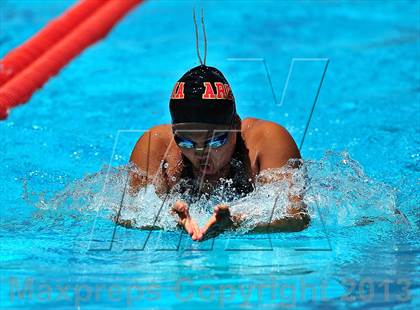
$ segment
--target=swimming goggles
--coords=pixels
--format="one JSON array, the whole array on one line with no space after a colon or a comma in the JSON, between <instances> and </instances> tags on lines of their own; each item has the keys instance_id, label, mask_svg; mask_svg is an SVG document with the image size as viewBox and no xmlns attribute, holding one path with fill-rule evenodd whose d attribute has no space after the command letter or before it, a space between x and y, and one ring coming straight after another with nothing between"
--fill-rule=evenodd
<instances>
[{"instance_id":1,"label":"swimming goggles","mask_svg":"<svg viewBox=\"0 0 420 310\"><path fill-rule=\"evenodd\" d=\"M228 140L228 133L225 133L206 141L203 148L198 148L196 147L196 143L190 140L180 136L174 134L174 137L175 141L179 147L187 149L191 149L195 148L197 149L212 148L219 148L226 144Z\"/></svg>"}]
</instances>

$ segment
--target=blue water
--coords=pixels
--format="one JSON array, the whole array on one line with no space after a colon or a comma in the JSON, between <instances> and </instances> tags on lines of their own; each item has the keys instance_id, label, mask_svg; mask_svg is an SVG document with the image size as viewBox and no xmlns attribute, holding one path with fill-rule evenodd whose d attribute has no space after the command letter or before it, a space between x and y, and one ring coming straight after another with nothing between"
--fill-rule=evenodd
<instances>
[{"instance_id":1,"label":"blue water","mask_svg":"<svg viewBox=\"0 0 420 310\"><path fill-rule=\"evenodd\" d=\"M309 115L327 59L329 65L301 151L311 180L306 199L313 218L311 226L303 232L266 235L224 235L200 244L192 243L178 231L149 232L117 228L111 244L114 227L109 215L120 200L123 188L124 166L141 131L158 124L169 122L168 99L174 83L186 70L197 64L191 10L194 2L150 1L136 8L102 41L88 49L34 95L29 103L12 110L8 119L0 123L2 173L0 177L2 206L0 227L1 271L1 305L10 308L72 308L89 309L126 307L152 309L279 308L295 306L299 308L379 308L414 309L419 307L419 185L420 169L419 108L420 82L419 53L420 7L417 1L366 1L353 3L329 1L198 2L205 9L208 40L208 63L222 70L231 84L240 117L252 116L279 122L290 131L298 143L302 140ZM27 39L71 5L73 1L4 1L0 2L0 57ZM307 60L296 60L288 80L289 67L294 57ZM146 215L130 214L141 220ZM158 201L151 196L150 207Z\"/></svg>"}]
</instances>

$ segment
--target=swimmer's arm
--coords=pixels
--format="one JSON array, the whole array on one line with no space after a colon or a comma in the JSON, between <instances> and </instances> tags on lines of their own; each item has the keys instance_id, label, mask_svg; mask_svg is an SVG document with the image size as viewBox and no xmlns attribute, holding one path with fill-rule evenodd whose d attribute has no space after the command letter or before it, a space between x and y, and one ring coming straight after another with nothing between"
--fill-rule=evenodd
<instances>
[{"instance_id":1,"label":"swimmer's arm","mask_svg":"<svg viewBox=\"0 0 420 310\"><path fill-rule=\"evenodd\" d=\"M289 200L293 202L288 207L288 211L289 215L284 218L275 220L268 223L258 223L249 233L261 233L284 232L295 232L303 230L308 226L310 219L308 213L302 212L306 207L298 196L289 196ZM197 240L203 241L216 236L227 229L235 229L239 228L246 217L246 214L231 214L229 206L223 204L215 206L213 215L205 226L201 230L202 238Z\"/></svg>"},{"instance_id":2,"label":"swimmer's arm","mask_svg":"<svg viewBox=\"0 0 420 310\"><path fill-rule=\"evenodd\" d=\"M296 232L301 231L308 227L310 222L310 217L306 210L306 206L303 202L299 196L289 196L289 201L290 203L287 207L287 214L284 218L273 220L270 223L264 222L259 223L249 232L254 233L262 233L285 232ZM236 214L230 217L232 222L231 226L235 229L240 227L246 216L245 214Z\"/></svg>"},{"instance_id":3,"label":"swimmer's arm","mask_svg":"<svg viewBox=\"0 0 420 310\"><path fill-rule=\"evenodd\" d=\"M138 193L140 189L148 184L152 184L155 178L156 189L158 194L167 192L167 188L166 183L161 174L161 165L164 151L166 150L166 145L161 141L160 136L155 134L153 128L152 128L141 136L137 142L131 154L130 161L133 165L132 169L130 169L129 189L129 193L134 196Z\"/></svg>"},{"instance_id":4,"label":"swimmer's arm","mask_svg":"<svg viewBox=\"0 0 420 310\"><path fill-rule=\"evenodd\" d=\"M253 233L260 233L283 232L296 232L301 231L308 227L310 222L310 217L306 211L306 207L303 202L299 202L295 201L290 204L287 208L288 215L283 218L274 220L269 223L260 223L256 225L257 226L250 231Z\"/></svg>"},{"instance_id":5,"label":"swimmer's arm","mask_svg":"<svg viewBox=\"0 0 420 310\"><path fill-rule=\"evenodd\" d=\"M280 168L287 164L290 159L300 159L301 156L297 146L291 135L281 126L272 122L266 122L259 131L259 147L258 160L260 172L271 168ZM306 206L302 200L301 196L288 194L289 204L286 209L288 214L285 218L275 220L270 223L260 223L254 228L253 232L263 232L300 231L304 229L309 225L310 219ZM269 178L261 178L259 183L269 183L274 181L285 180L289 181L289 187L292 187L291 175L287 173L283 173ZM294 168L298 168L299 162L295 162Z\"/></svg>"},{"instance_id":6,"label":"swimmer's arm","mask_svg":"<svg viewBox=\"0 0 420 310\"><path fill-rule=\"evenodd\" d=\"M310 222L310 217L307 211L307 207L303 200L301 196L288 194L289 203L286 208L286 215L284 218L272 220L270 223L259 223L251 232L259 233L278 232L294 232L301 231L308 227ZM290 175L286 175L278 175L278 179L284 180L286 179L289 183L289 187L292 187L291 177Z\"/></svg>"},{"instance_id":7,"label":"swimmer's arm","mask_svg":"<svg viewBox=\"0 0 420 310\"><path fill-rule=\"evenodd\" d=\"M157 126L152 128L141 136L134 147L130 157L129 185L128 192L131 196L135 196L139 193L140 189L145 187L149 184L155 185L156 194L163 195L167 192L167 184L162 173L162 161L166 146L162 138L162 126ZM151 225L147 225L140 227L136 225L135 220L126 220L119 218L119 214L112 216L112 220L119 225L128 228L136 228L150 230L160 229L159 227Z\"/></svg>"}]
</instances>

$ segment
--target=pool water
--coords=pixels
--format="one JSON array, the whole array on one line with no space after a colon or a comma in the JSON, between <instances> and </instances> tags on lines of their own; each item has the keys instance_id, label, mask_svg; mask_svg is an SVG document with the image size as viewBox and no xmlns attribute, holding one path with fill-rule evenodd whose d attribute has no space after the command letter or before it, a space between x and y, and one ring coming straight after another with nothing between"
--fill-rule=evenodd
<instances>
[{"instance_id":1,"label":"pool water","mask_svg":"<svg viewBox=\"0 0 420 310\"><path fill-rule=\"evenodd\" d=\"M1 270L1 306L11 308L72 308L89 309L126 307L151 309L282 308L378 308L415 309L419 307L419 224L420 131L419 101L420 4L416 1L365 1L356 3L328 1L203 2L208 40L207 64L218 67L230 81L240 116L261 118L278 122L289 130L298 143L304 139L301 151L309 182L305 199L312 216L311 226L303 232L256 235L229 233L201 243L193 243L175 227L166 205L152 191L144 192L132 209L125 209L123 216L144 224L158 218L165 230L152 232L116 227L110 218L120 206L125 183L126 167L133 146L140 134L155 124L169 123L168 99L174 83L186 70L198 64L191 10L193 2L149 1L136 8L103 40L85 51L33 96L29 103L12 110L8 119L0 123L2 172L0 176L2 209L0 228ZM27 39L71 5L74 1L1 1L0 8L0 57ZM236 205L250 211L253 220L268 215L273 205L273 194L281 185L263 188ZM328 66L306 135L305 129L328 58ZM211 203L192 207L194 214L208 216Z\"/></svg>"}]
</instances>

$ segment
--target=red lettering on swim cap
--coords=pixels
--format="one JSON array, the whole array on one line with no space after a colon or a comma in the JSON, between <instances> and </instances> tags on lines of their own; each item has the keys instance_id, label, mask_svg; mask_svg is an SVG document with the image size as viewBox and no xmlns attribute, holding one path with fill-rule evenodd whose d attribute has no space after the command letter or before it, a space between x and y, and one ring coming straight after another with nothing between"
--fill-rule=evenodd
<instances>
[{"instance_id":1,"label":"red lettering on swim cap","mask_svg":"<svg viewBox=\"0 0 420 310\"><path fill-rule=\"evenodd\" d=\"M171 99L184 99L184 82L177 82L175 85L171 95Z\"/></svg>"},{"instance_id":2,"label":"red lettering on swim cap","mask_svg":"<svg viewBox=\"0 0 420 310\"><path fill-rule=\"evenodd\" d=\"M178 86L179 82L176 82L174 87L173 88L170 98L173 99L174 99L174 98L176 91L176 90Z\"/></svg>"},{"instance_id":3,"label":"red lettering on swim cap","mask_svg":"<svg viewBox=\"0 0 420 310\"><path fill-rule=\"evenodd\" d=\"M233 100L233 95L230 87L229 84L224 84L225 90L226 95L227 93L227 99L229 100Z\"/></svg>"},{"instance_id":4,"label":"red lettering on swim cap","mask_svg":"<svg viewBox=\"0 0 420 310\"><path fill-rule=\"evenodd\" d=\"M205 90L204 94L202 95L202 99L215 99L216 97L210 82L204 82Z\"/></svg>"},{"instance_id":5,"label":"red lettering on swim cap","mask_svg":"<svg viewBox=\"0 0 420 310\"><path fill-rule=\"evenodd\" d=\"M215 84L217 92L217 99L226 99L227 95L226 97L225 87L224 89L224 84L220 82L216 82L213 84Z\"/></svg>"}]
</instances>

